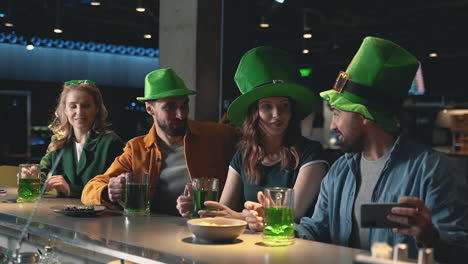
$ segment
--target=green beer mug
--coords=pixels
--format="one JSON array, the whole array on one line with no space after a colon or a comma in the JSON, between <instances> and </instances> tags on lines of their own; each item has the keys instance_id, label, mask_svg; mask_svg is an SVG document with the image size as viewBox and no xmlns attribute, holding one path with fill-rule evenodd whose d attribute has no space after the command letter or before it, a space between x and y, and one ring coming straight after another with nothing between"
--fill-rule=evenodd
<instances>
[{"instance_id":1,"label":"green beer mug","mask_svg":"<svg viewBox=\"0 0 468 264\"><path fill-rule=\"evenodd\" d=\"M201 210L208 210L212 208L206 207L204 204L205 201L219 201L219 180L216 178L194 178L192 181L192 185L193 205L194 203L192 218L199 218L198 211Z\"/></svg>"},{"instance_id":2,"label":"green beer mug","mask_svg":"<svg viewBox=\"0 0 468 264\"><path fill-rule=\"evenodd\" d=\"M294 243L294 191L290 188L273 187L264 189L265 200L264 207L264 219L263 242L265 245L272 246L280 246L289 245Z\"/></svg>"},{"instance_id":3,"label":"green beer mug","mask_svg":"<svg viewBox=\"0 0 468 264\"><path fill-rule=\"evenodd\" d=\"M40 173L40 169L39 164L19 164L18 183L18 194L17 203L24 203L35 202L39 197L41 193Z\"/></svg>"},{"instance_id":4,"label":"green beer mug","mask_svg":"<svg viewBox=\"0 0 468 264\"><path fill-rule=\"evenodd\" d=\"M149 187L149 173L145 172L129 172L125 174L125 194L123 204L124 211L124 215L129 216L145 216L150 215Z\"/></svg>"}]
</instances>

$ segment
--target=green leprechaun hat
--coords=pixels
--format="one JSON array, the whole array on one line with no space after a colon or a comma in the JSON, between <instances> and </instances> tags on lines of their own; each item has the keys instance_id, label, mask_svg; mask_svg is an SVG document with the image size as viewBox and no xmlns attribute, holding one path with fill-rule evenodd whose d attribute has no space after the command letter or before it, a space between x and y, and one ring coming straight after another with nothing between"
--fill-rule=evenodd
<instances>
[{"instance_id":1,"label":"green leprechaun hat","mask_svg":"<svg viewBox=\"0 0 468 264\"><path fill-rule=\"evenodd\" d=\"M391 132L396 132L399 130L395 116L401 107L403 101L407 94L419 66L419 63L415 57L407 51L398 45L390 41L374 37L366 37L345 72L340 72L332 89L321 93L320 96L332 106L344 111L359 113L368 119L376 122L381 128Z\"/></svg>"},{"instance_id":2,"label":"green leprechaun hat","mask_svg":"<svg viewBox=\"0 0 468 264\"><path fill-rule=\"evenodd\" d=\"M195 93L197 92L187 89L182 79L170 68L165 69L159 69L151 72L146 75L145 80L145 84L144 97L137 97L137 100L141 101L145 101L177 96L197 94Z\"/></svg>"},{"instance_id":3,"label":"green leprechaun hat","mask_svg":"<svg viewBox=\"0 0 468 264\"><path fill-rule=\"evenodd\" d=\"M275 48L262 46L252 49L245 53L240 62L235 75L234 79L242 95L232 102L228 109L228 117L231 122L237 125L242 125L251 104L262 98L275 96L288 97L294 101L300 118L303 118L312 111L316 103L316 99L309 89L299 84L300 75L299 71L292 58L284 51Z\"/></svg>"}]
</instances>

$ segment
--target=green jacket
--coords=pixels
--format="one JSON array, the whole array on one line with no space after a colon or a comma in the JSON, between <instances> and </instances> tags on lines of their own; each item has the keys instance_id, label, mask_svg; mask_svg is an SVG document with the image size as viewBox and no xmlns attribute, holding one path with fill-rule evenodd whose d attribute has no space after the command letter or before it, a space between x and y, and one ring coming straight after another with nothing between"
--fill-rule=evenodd
<instances>
[{"instance_id":1,"label":"green jacket","mask_svg":"<svg viewBox=\"0 0 468 264\"><path fill-rule=\"evenodd\" d=\"M96 175L103 174L113 161L118 156L122 153L124 144L122 140L117 134L113 133L103 135L99 135L91 131L84 146L78 165L76 165L76 151L72 133L63 147L64 149L62 159L58 164L56 169L53 175L63 175L70 186L71 193L70 197L80 198L82 190L85 184ZM57 157L58 153L60 149L52 152L47 152L40 162L41 170L41 177L44 182L47 177L47 175L51 169ZM58 197L64 197L65 195L59 192ZM51 140L56 140L54 135Z\"/></svg>"}]
</instances>

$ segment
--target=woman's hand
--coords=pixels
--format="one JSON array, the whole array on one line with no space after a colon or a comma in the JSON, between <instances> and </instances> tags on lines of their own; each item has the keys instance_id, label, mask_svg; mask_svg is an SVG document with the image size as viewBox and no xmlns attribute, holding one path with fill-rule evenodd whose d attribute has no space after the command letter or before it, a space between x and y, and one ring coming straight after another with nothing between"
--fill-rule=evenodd
<instances>
[{"instance_id":1,"label":"woman's hand","mask_svg":"<svg viewBox=\"0 0 468 264\"><path fill-rule=\"evenodd\" d=\"M32 166L29 168L22 167L21 170L21 178L36 178L37 170L36 171L36 166Z\"/></svg>"},{"instance_id":2,"label":"woman's hand","mask_svg":"<svg viewBox=\"0 0 468 264\"><path fill-rule=\"evenodd\" d=\"M239 219L244 220L244 217L242 213L234 211L227 206L215 201L205 201L204 203L205 207L212 207L217 209L219 210L199 210L198 213L202 218L207 217L222 217Z\"/></svg>"},{"instance_id":3,"label":"woman's hand","mask_svg":"<svg viewBox=\"0 0 468 264\"><path fill-rule=\"evenodd\" d=\"M259 203L250 201L245 202L244 206L245 208L243 211L243 215L248 224L248 225L251 230L258 231L263 231L264 226L263 225L264 209L263 205L265 200L265 195L261 192L257 192L257 196Z\"/></svg>"},{"instance_id":4,"label":"woman's hand","mask_svg":"<svg viewBox=\"0 0 468 264\"><path fill-rule=\"evenodd\" d=\"M50 191L54 189L55 189L59 192L63 193L67 196L70 196L71 192L69 184L68 184L63 175L54 175L50 177L46 182L47 187L46 188L46 192Z\"/></svg>"}]
</instances>

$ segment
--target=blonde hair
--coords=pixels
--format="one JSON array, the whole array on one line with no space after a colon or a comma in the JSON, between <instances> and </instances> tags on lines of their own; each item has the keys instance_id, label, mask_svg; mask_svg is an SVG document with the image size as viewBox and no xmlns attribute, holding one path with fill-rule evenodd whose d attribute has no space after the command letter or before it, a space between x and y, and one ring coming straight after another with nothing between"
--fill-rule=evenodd
<instances>
[{"instance_id":1,"label":"blonde hair","mask_svg":"<svg viewBox=\"0 0 468 264\"><path fill-rule=\"evenodd\" d=\"M87 84L74 84L70 85L64 85L58 100L57 106L54 112L54 116L49 126L56 139L52 141L48 147L48 151L55 151L59 149L64 145L70 134L71 126L65 113L66 101L67 95L72 91L79 91L84 92L91 96L93 99L97 109L98 110L91 130L98 134L106 134L114 132L106 128L110 126L107 122L108 112L104 104L100 90L95 85Z\"/></svg>"},{"instance_id":2,"label":"blonde hair","mask_svg":"<svg viewBox=\"0 0 468 264\"><path fill-rule=\"evenodd\" d=\"M258 166L267 155L264 144L259 123L260 118L259 115L258 101L250 106L246 117L242 126L243 134L240 146L243 150L243 160L244 168L246 169L247 177L252 183L259 185L261 182L261 175ZM280 151L281 169L296 169L299 164L300 143L301 139L300 122L297 116L293 101L291 99L292 109L292 114L282 142Z\"/></svg>"}]
</instances>

